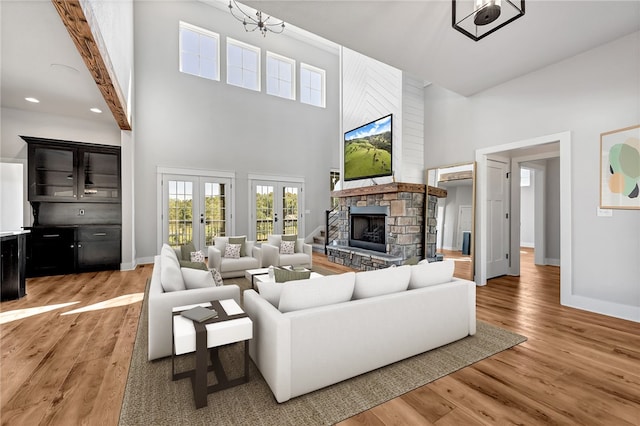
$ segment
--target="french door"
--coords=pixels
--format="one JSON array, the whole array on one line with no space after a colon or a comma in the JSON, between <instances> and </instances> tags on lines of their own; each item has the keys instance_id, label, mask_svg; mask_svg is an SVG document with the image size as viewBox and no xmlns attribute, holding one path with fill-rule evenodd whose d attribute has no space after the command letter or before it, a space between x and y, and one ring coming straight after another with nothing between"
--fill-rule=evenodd
<instances>
[{"instance_id":1,"label":"french door","mask_svg":"<svg viewBox=\"0 0 640 426\"><path fill-rule=\"evenodd\" d=\"M261 242L266 241L269 234L296 234L301 236L304 231L304 215L302 214L304 205L303 182L251 179L251 208L250 227L254 240Z\"/></svg>"},{"instance_id":2,"label":"french door","mask_svg":"<svg viewBox=\"0 0 640 426\"><path fill-rule=\"evenodd\" d=\"M193 241L196 249L205 250L207 246L213 245L213 239L217 236L225 236L230 231L231 215L231 179L205 176L175 175L166 174L162 175L163 205L162 221L163 225L163 241L174 247Z\"/></svg>"}]
</instances>

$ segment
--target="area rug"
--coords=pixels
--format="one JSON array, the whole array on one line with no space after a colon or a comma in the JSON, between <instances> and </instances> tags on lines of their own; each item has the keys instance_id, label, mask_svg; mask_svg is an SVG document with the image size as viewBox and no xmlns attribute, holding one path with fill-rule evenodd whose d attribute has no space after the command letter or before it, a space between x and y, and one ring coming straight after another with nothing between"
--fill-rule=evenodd
<instances>
[{"instance_id":1,"label":"area rug","mask_svg":"<svg viewBox=\"0 0 640 426\"><path fill-rule=\"evenodd\" d=\"M281 404L277 403L267 384L252 362L250 366L250 381L246 384L208 395L208 406L196 410L190 380L171 381L171 357L151 362L147 361L147 313L145 297L139 322L120 418L120 425L200 425L327 425L336 423L410 391L421 386L525 341L525 337L480 321L477 324L477 334L453 343L291 400ZM220 356L230 378L241 376L243 344L234 344L220 349ZM194 363L192 355L180 356L176 365L179 370L191 368ZM248 289L247 279L242 278L235 280L225 280L225 284L236 283ZM210 374L210 383L215 379Z\"/></svg>"}]
</instances>

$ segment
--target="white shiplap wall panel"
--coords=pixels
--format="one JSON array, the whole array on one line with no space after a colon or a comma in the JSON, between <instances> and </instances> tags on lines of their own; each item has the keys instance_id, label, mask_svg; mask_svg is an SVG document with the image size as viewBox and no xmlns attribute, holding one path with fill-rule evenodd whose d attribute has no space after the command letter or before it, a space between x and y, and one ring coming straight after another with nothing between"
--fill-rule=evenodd
<instances>
[{"instance_id":1,"label":"white shiplap wall panel","mask_svg":"<svg viewBox=\"0 0 640 426\"><path fill-rule=\"evenodd\" d=\"M405 73L403 76L402 116L403 120L402 127L403 135L402 139L403 143L402 148L402 181L412 183L425 183L424 170L424 93L422 81L411 77Z\"/></svg>"},{"instance_id":2,"label":"white shiplap wall panel","mask_svg":"<svg viewBox=\"0 0 640 426\"><path fill-rule=\"evenodd\" d=\"M396 180L401 180L399 173L403 170L402 162L403 158L402 147L403 143L402 120L403 113L402 108L403 76L400 70L351 50L343 47L342 52L343 82L343 132L345 132L386 115L393 114L392 132L393 136L393 168L396 174ZM344 182L343 188L369 186L374 183L370 179L356 181ZM374 179L378 184L392 182L392 177ZM341 163L343 168L343 152L341 152Z\"/></svg>"}]
</instances>

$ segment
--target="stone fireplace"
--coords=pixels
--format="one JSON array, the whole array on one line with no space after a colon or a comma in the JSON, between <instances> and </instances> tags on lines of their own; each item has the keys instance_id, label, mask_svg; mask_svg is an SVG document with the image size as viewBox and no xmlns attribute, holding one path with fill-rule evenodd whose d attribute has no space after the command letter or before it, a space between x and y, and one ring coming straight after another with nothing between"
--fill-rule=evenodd
<instances>
[{"instance_id":1,"label":"stone fireplace","mask_svg":"<svg viewBox=\"0 0 640 426\"><path fill-rule=\"evenodd\" d=\"M362 270L370 270L383 268L393 265L401 265L405 260L416 256L422 259L425 255L425 246L428 253L435 252L435 236L427 235L425 231L435 233L435 209L428 208L436 204L438 195L446 197L446 191L430 187L427 195L427 185L410 183L397 183L393 183L334 191L332 195L339 198L338 238L327 246L328 260ZM432 241L434 246L432 250L428 250Z\"/></svg>"}]
</instances>

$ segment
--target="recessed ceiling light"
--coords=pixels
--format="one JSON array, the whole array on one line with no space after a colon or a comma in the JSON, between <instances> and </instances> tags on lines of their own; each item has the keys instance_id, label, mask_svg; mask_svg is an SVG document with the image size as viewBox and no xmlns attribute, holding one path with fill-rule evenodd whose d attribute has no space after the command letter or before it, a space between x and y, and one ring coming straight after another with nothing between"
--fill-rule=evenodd
<instances>
[{"instance_id":1,"label":"recessed ceiling light","mask_svg":"<svg viewBox=\"0 0 640 426\"><path fill-rule=\"evenodd\" d=\"M101 112L103 111L98 108L92 107L94 108L90 108L90 111L96 113L103 113Z\"/></svg>"},{"instance_id":2,"label":"recessed ceiling light","mask_svg":"<svg viewBox=\"0 0 640 426\"><path fill-rule=\"evenodd\" d=\"M41 102L37 99L33 97L26 97L25 100L32 103L38 103Z\"/></svg>"}]
</instances>

